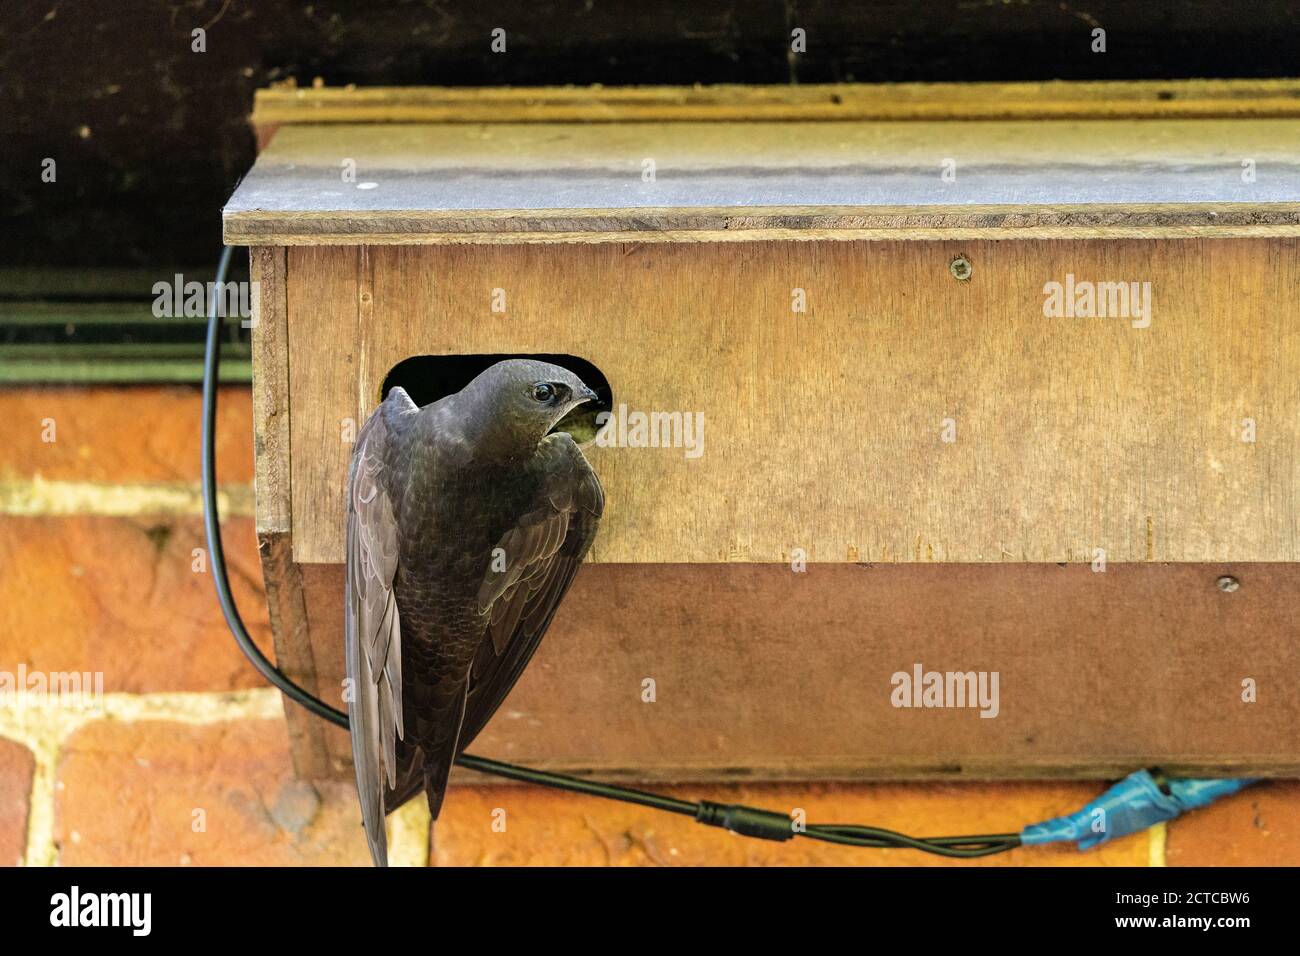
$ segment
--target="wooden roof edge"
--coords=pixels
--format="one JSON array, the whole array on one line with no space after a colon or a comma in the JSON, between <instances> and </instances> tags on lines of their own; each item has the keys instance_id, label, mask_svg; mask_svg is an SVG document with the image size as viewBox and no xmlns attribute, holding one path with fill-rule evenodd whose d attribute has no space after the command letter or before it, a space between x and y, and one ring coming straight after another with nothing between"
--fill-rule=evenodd
<instances>
[{"instance_id":1,"label":"wooden roof edge","mask_svg":"<svg viewBox=\"0 0 1300 956\"><path fill-rule=\"evenodd\" d=\"M223 215L223 239L227 245L353 245L715 242L845 240L973 241L995 239L1115 239L1300 238L1300 203L1249 204L1211 203L1085 206L1027 211L1022 207L930 207L893 210L806 210L806 221L787 208L772 216L748 214L734 222L727 217L736 210L665 210L650 216L643 210L540 211L526 216L515 211L435 213L407 212L305 214L292 212L226 211Z\"/></svg>"}]
</instances>

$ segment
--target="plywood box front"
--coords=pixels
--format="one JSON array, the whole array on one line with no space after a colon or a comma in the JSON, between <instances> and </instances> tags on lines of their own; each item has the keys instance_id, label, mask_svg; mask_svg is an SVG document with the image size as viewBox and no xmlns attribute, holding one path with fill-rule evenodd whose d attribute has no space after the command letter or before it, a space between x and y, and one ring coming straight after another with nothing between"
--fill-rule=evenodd
<instances>
[{"instance_id":1,"label":"plywood box front","mask_svg":"<svg viewBox=\"0 0 1300 956\"><path fill-rule=\"evenodd\" d=\"M256 250L254 262L282 292L283 321L258 322L256 337L285 336L287 418L289 528L273 529L276 488L258 488L266 544L300 583L307 679L335 700L341 680L341 501L350 449L348 424L368 416L391 369L412 355L569 353L594 363L608 379L616 406L704 415L703 449L589 446L609 507L588 566L524 680L475 748L482 753L549 766L648 777L1100 774L1153 763L1196 772L1289 772L1299 768L1300 707L1284 685L1296 668L1297 450L1300 446L1300 339L1294 323L1300 290L1296 239L1150 240L310 247ZM893 674L923 670L999 673L999 712L895 707ZM1150 316L1045 317L1047 283L1149 281ZM346 772L346 740L318 726L304 760L314 772ZM953 258L970 263L970 279L953 278ZM1268 690L1244 703L1243 680ZM495 289L504 290L505 312L493 312ZM642 700L645 680L654 680L655 702Z\"/></svg>"},{"instance_id":2,"label":"plywood box front","mask_svg":"<svg viewBox=\"0 0 1300 956\"><path fill-rule=\"evenodd\" d=\"M1300 566L1292 564L1119 564L1095 574L1088 565L966 564L812 565L801 575L782 565L736 564L593 564L584 568L523 679L471 749L479 755L550 769L632 780L1109 778L1154 765L1181 776L1300 775L1300 709L1291 688L1300 660L1298 645ZM336 702L342 666L342 569L334 564L302 567L318 687ZM918 664L924 672L997 673L996 713L992 707L895 707L899 673L913 674ZM297 753L306 774L351 776L349 743L344 731L311 720ZM1235 576L1239 589L1225 594L1215 584L1224 575ZM1257 689L1253 704L1242 700L1246 680Z\"/></svg>"},{"instance_id":3,"label":"plywood box front","mask_svg":"<svg viewBox=\"0 0 1300 956\"><path fill-rule=\"evenodd\" d=\"M1183 83L510 91L274 90L257 101L264 152L225 210L226 241L251 246L260 313L253 333L258 526L281 666L336 704L342 677L342 497L353 436L397 365L415 356L568 355L598 369L617 411L704 422L688 447L589 447L607 494L607 513L590 557L535 661L473 750L550 768L641 778L1121 775L1143 765L1199 775L1300 773L1296 594L1300 592L1300 82L1210 81ZM916 673L998 676L997 706L903 707L897 681ZM348 773L345 736L289 706L296 761L307 774Z\"/></svg>"},{"instance_id":4,"label":"plywood box front","mask_svg":"<svg viewBox=\"0 0 1300 956\"><path fill-rule=\"evenodd\" d=\"M1300 463L1300 241L1242 240L683 244L307 247L286 252L294 559L317 564L343 561L343 526L331 504L341 501L351 449L347 425L370 414L390 369L411 355L569 353L594 363L610 382L614 404L632 411L678 413L703 423L702 442L688 448L592 447L589 455L607 490L610 505L592 553L596 562L786 562L798 548L813 561L1089 562L1099 548L1110 561L1294 561L1300 540L1296 477ZM1150 283L1150 319L1045 317L1046 284L1081 282ZM959 255L971 263L971 279L954 280L949 265Z\"/></svg>"}]
</instances>

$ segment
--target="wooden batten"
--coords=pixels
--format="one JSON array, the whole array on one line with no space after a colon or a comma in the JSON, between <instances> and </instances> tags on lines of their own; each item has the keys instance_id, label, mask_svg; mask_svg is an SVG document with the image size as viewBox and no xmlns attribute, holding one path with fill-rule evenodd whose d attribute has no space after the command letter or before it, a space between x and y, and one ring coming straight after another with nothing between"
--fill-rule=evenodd
<instances>
[{"instance_id":1,"label":"wooden batten","mask_svg":"<svg viewBox=\"0 0 1300 956\"><path fill-rule=\"evenodd\" d=\"M449 87L303 88L290 84L257 91L252 121L259 130L269 131L283 125L441 123L608 123L720 121L731 122L954 120L1126 119L1300 117L1300 79L1195 79L1171 81L1053 81L1034 83L939 83L590 87L462 88Z\"/></svg>"}]
</instances>

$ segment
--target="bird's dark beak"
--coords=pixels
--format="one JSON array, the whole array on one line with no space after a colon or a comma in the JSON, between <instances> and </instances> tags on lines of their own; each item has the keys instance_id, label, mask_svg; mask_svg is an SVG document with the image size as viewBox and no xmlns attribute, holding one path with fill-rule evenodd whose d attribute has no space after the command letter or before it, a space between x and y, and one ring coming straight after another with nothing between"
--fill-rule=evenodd
<instances>
[{"instance_id":1,"label":"bird's dark beak","mask_svg":"<svg viewBox=\"0 0 1300 956\"><path fill-rule=\"evenodd\" d=\"M599 428L596 420L599 416L598 411L602 406L600 399L596 392L580 381L571 387L571 393L563 407L563 414L552 428L551 432L567 432L581 445L591 442Z\"/></svg>"}]
</instances>

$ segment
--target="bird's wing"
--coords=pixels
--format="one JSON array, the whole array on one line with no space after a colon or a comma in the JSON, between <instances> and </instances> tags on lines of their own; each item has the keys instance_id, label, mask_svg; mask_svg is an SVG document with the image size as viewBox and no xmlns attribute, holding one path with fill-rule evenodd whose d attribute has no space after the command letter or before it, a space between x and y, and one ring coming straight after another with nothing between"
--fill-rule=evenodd
<instances>
[{"instance_id":1,"label":"bird's wing","mask_svg":"<svg viewBox=\"0 0 1300 956\"><path fill-rule=\"evenodd\" d=\"M358 792L367 839L376 865L386 865L386 839L384 827L384 787L395 784L397 770L396 741L403 735L400 624L393 586L398 563L399 534L383 472L390 431L385 415L414 413L417 409L403 390L396 388L363 426L354 448L347 491L345 655L350 688L349 711L352 748Z\"/></svg>"},{"instance_id":2,"label":"bird's wing","mask_svg":"<svg viewBox=\"0 0 1300 956\"><path fill-rule=\"evenodd\" d=\"M546 631L595 536L604 505L603 489L578 447L567 434L559 433L544 440L540 462L544 478L533 507L501 538L485 577L478 595L479 608L488 621L488 633L473 665L458 750L463 750L484 727L518 679Z\"/></svg>"}]
</instances>

